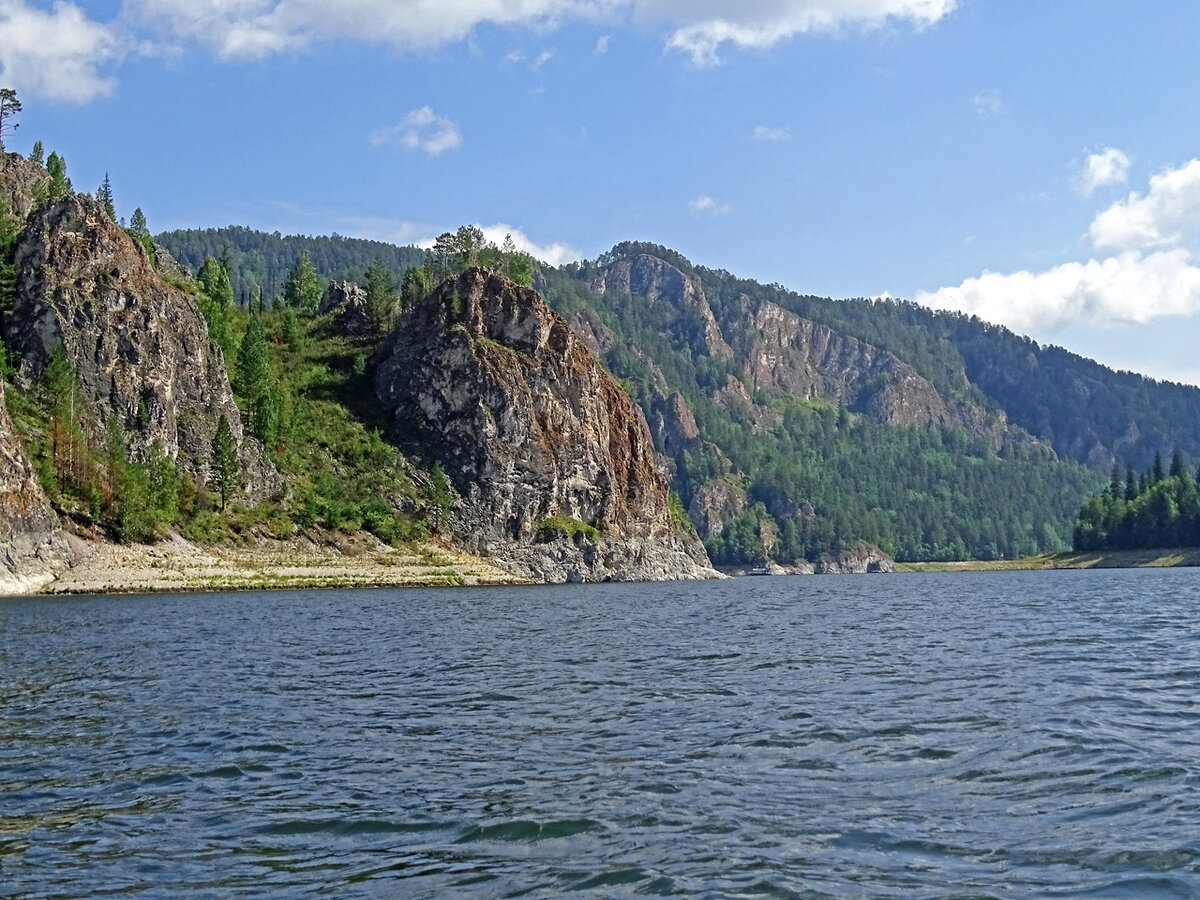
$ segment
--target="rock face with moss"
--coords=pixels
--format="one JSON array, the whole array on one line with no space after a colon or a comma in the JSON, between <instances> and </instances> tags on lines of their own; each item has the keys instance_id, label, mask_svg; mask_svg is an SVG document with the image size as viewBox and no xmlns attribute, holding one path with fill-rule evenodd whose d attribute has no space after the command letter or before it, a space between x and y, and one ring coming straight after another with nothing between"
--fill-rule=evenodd
<instances>
[{"instance_id":1,"label":"rock face with moss","mask_svg":"<svg viewBox=\"0 0 1200 900\"><path fill-rule=\"evenodd\" d=\"M111 220L98 203L86 197L70 196L34 209L18 236L13 250L18 280L13 311L5 326L4 340L19 355L21 377L35 379L57 346L63 347L79 378L83 396L100 429L113 417L121 424L135 459L156 445L183 470L205 481L218 417L225 417L237 442L247 490L263 494L278 487L278 475L263 459L261 447L243 432L241 417L233 398L221 350L210 337L198 306L186 291L161 278L142 246Z\"/></svg>"},{"instance_id":2,"label":"rock face with moss","mask_svg":"<svg viewBox=\"0 0 1200 900\"><path fill-rule=\"evenodd\" d=\"M411 452L442 467L455 492L454 525L470 549L485 554L525 576L547 581L583 581L685 578L712 575L704 549L689 527L677 525L670 512L665 476L655 466L651 439L646 423L629 398L561 317L551 311L538 293L485 270L471 269L439 287L405 315L377 356L376 394L393 416L395 437Z\"/></svg>"},{"instance_id":3,"label":"rock face with moss","mask_svg":"<svg viewBox=\"0 0 1200 900\"><path fill-rule=\"evenodd\" d=\"M39 486L28 458L14 431L4 404L5 383L0 379L0 594L30 593L49 582L72 562L74 554L61 530L45 495Z\"/></svg>"}]
</instances>

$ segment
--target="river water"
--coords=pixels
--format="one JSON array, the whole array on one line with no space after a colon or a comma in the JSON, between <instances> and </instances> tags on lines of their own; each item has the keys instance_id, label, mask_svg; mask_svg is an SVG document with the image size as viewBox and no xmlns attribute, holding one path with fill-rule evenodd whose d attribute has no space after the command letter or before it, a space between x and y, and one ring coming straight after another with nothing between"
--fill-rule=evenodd
<instances>
[{"instance_id":1,"label":"river water","mask_svg":"<svg viewBox=\"0 0 1200 900\"><path fill-rule=\"evenodd\" d=\"M156 896L503 897L1198 897L1200 892L1200 570L742 578L697 584L256 593L0 600L0 897Z\"/></svg>"}]
</instances>

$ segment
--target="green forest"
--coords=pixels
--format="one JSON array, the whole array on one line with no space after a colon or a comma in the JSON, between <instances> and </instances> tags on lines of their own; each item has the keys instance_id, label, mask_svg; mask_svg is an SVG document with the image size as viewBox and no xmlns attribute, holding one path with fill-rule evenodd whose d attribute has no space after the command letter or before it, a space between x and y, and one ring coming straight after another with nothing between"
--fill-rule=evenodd
<instances>
[{"instance_id":1,"label":"green forest","mask_svg":"<svg viewBox=\"0 0 1200 900\"><path fill-rule=\"evenodd\" d=\"M1130 464L1122 475L1121 467L1114 467L1108 487L1087 501L1078 513L1074 530L1074 549L1080 551L1141 549L1200 546L1200 491L1181 451L1175 450L1169 468L1165 468L1162 455L1156 455L1153 464L1138 475Z\"/></svg>"}]
</instances>

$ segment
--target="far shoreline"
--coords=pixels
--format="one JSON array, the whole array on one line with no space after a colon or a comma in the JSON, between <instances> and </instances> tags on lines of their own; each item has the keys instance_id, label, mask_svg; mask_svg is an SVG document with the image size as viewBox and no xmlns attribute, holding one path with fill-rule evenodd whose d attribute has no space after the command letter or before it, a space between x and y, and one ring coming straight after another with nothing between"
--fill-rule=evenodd
<instances>
[{"instance_id":1,"label":"far shoreline","mask_svg":"<svg viewBox=\"0 0 1200 900\"><path fill-rule=\"evenodd\" d=\"M1151 549L1077 552L1071 551L1054 554L1044 554L1011 560L973 560L942 562L909 562L896 564L896 573L1018 571L1195 567L1200 566L1200 548L1157 548Z\"/></svg>"}]
</instances>

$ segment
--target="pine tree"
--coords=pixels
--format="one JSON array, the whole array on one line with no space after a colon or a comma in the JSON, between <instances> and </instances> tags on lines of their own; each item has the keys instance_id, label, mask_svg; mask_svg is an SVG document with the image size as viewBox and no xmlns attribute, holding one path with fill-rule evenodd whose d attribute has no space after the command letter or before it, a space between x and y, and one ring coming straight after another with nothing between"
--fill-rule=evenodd
<instances>
[{"instance_id":1,"label":"pine tree","mask_svg":"<svg viewBox=\"0 0 1200 900\"><path fill-rule=\"evenodd\" d=\"M72 191L72 185L66 174L66 166L65 159L52 151L46 159L46 169L50 176L49 193L49 199L56 200L63 198Z\"/></svg>"},{"instance_id":2,"label":"pine tree","mask_svg":"<svg viewBox=\"0 0 1200 900\"><path fill-rule=\"evenodd\" d=\"M397 300L393 275L380 260L376 258L366 270L366 289L365 310L369 327L374 334L381 335L390 330L395 319Z\"/></svg>"},{"instance_id":3,"label":"pine tree","mask_svg":"<svg viewBox=\"0 0 1200 900\"><path fill-rule=\"evenodd\" d=\"M287 306L307 312L315 311L320 301L322 294L319 276L306 249L299 255L287 279L284 292L284 301Z\"/></svg>"},{"instance_id":4,"label":"pine tree","mask_svg":"<svg viewBox=\"0 0 1200 900\"><path fill-rule=\"evenodd\" d=\"M259 311L252 309L247 326L238 350L235 373L235 386L240 394L247 402L251 429L259 438L264 438L260 418L262 402L271 388L267 340Z\"/></svg>"},{"instance_id":5,"label":"pine tree","mask_svg":"<svg viewBox=\"0 0 1200 900\"><path fill-rule=\"evenodd\" d=\"M21 111L22 107L14 89L10 88L0 88L0 151L3 151L3 139L5 132L11 132L20 126L14 121L15 115Z\"/></svg>"},{"instance_id":6,"label":"pine tree","mask_svg":"<svg viewBox=\"0 0 1200 900\"><path fill-rule=\"evenodd\" d=\"M235 493L241 482L241 470L237 447L227 419L222 415L218 415L216 428L211 447L211 464L210 468L213 485L221 500L221 510L225 509L229 498Z\"/></svg>"},{"instance_id":7,"label":"pine tree","mask_svg":"<svg viewBox=\"0 0 1200 900\"><path fill-rule=\"evenodd\" d=\"M37 140L33 144L28 160L38 166L44 167L45 163L44 154L44 148L41 140Z\"/></svg>"},{"instance_id":8,"label":"pine tree","mask_svg":"<svg viewBox=\"0 0 1200 900\"><path fill-rule=\"evenodd\" d=\"M113 193L109 176L110 175L106 172L103 182L97 191L96 197L111 219L116 220L116 216Z\"/></svg>"},{"instance_id":9,"label":"pine tree","mask_svg":"<svg viewBox=\"0 0 1200 900\"><path fill-rule=\"evenodd\" d=\"M151 237L146 218L139 206L132 214L128 230L131 235L140 240L147 239Z\"/></svg>"}]
</instances>

